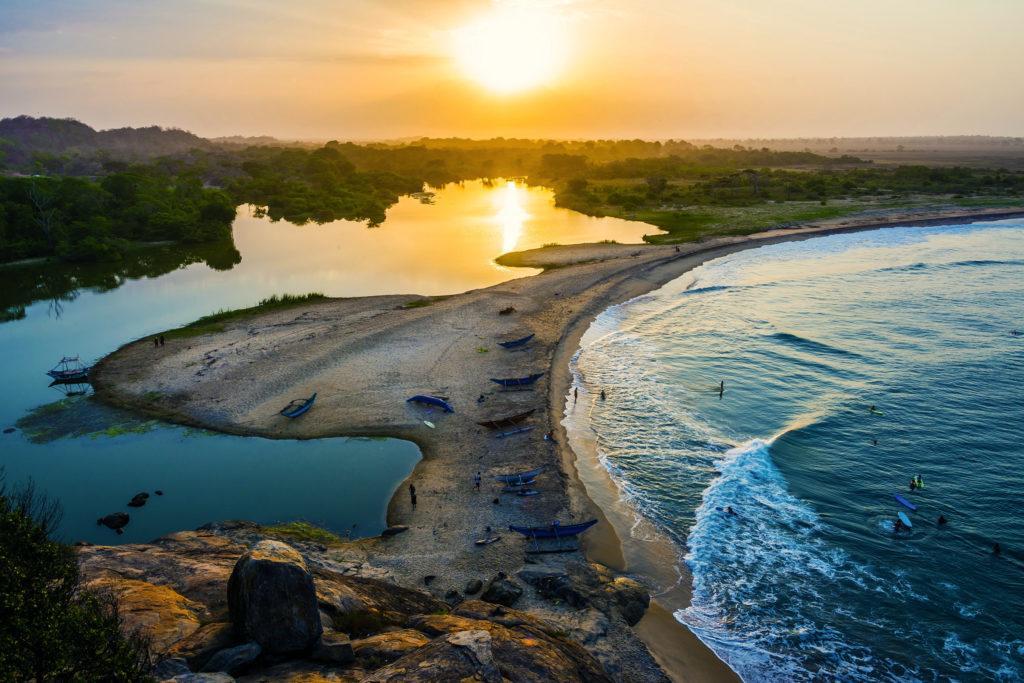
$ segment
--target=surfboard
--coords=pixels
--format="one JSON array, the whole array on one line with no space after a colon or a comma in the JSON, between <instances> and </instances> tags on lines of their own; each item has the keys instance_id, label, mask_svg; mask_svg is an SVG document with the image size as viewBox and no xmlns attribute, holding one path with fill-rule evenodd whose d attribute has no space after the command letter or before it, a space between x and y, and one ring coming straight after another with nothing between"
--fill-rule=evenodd
<instances>
[{"instance_id":1,"label":"surfboard","mask_svg":"<svg viewBox=\"0 0 1024 683\"><path fill-rule=\"evenodd\" d=\"M435 424L429 421L425 420L424 419L423 423L430 428L433 429L435 428Z\"/></svg>"},{"instance_id":2,"label":"surfboard","mask_svg":"<svg viewBox=\"0 0 1024 683\"><path fill-rule=\"evenodd\" d=\"M908 528L912 528L912 524L910 519L903 511L899 511L898 516L903 525Z\"/></svg>"},{"instance_id":3,"label":"surfboard","mask_svg":"<svg viewBox=\"0 0 1024 683\"><path fill-rule=\"evenodd\" d=\"M885 414L883 411L876 409L869 409L869 412L876 415L880 415L881 416Z\"/></svg>"},{"instance_id":4,"label":"surfboard","mask_svg":"<svg viewBox=\"0 0 1024 683\"><path fill-rule=\"evenodd\" d=\"M916 511L918 507L898 493L894 495L895 500L906 507L912 511Z\"/></svg>"}]
</instances>

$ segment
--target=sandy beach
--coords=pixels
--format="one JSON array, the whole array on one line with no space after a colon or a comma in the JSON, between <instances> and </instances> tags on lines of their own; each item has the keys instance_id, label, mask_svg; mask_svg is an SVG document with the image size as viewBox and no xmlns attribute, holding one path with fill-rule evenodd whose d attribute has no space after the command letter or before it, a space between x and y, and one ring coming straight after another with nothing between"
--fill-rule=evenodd
<instances>
[{"instance_id":1,"label":"sandy beach","mask_svg":"<svg viewBox=\"0 0 1024 683\"><path fill-rule=\"evenodd\" d=\"M435 593L501 572L512 576L525 565L527 541L504 530L511 524L542 525L556 519L564 523L597 517L603 522L588 534L579 553L540 556L535 562L553 566L585 555L617 570L647 575L658 564L622 538L630 511L616 508L615 487L579 442L585 435L567 432L562 423L572 380L568 364L591 320L609 306L649 292L710 259L747 248L825 234L889 226L1006 218L1021 214L1020 209L969 210L934 213L915 211L833 221L677 246L599 244L552 247L504 255L501 265L545 268L541 274L445 298L430 299L413 294L330 300L229 322L220 333L168 339L167 346L155 349L148 338L129 343L103 360L92 373L97 396L105 401L175 422L236 434L281 438L385 435L415 441L425 457L389 503L389 523L410 528L397 536L368 541L367 553L405 584L422 587L426 575L442 577L429 588ZM590 644L613 675L623 680L653 680L659 676L654 660L672 680L732 680L736 676L664 609L655 603L635 630L614 627ZM494 475L546 467L535 487L541 494L527 498L502 493ZM533 430L501 439L476 422L511 415L532 408L537 412L525 423ZM456 412L444 414L406 403L405 399L420 392L448 397ZM317 392L314 409L298 420L288 420L277 413L286 403ZM504 391L489 378L519 377L539 372L546 373L530 390ZM543 615L554 608L528 593L518 607ZM536 337L522 350L505 350L497 343L533 333ZM490 526L502 540L482 548L472 542L489 534ZM417 487L418 505L411 505L406 483ZM477 471L484 479L479 491L472 481Z\"/></svg>"}]
</instances>

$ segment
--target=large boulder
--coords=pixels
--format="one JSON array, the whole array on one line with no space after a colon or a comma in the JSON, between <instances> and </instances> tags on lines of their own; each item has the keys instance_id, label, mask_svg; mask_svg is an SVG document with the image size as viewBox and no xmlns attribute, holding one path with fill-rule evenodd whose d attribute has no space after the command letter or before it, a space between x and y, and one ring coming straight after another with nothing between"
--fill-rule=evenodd
<instances>
[{"instance_id":1,"label":"large boulder","mask_svg":"<svg viewBox=\"0 0 1024 683\"><path fill-rule=\"evenodd\" d=\"M326 663L345 664L352 662L355 657L352 643L346 634L335 632L324 632L314 648L311 655L313 660Z\"/></svg>"},{"instance_id":2,"label":"large boulder","mask_svg":"<svg viewBox=\"0 0 1024 683\"><path fill-rule=\"evenodd\" d=\"M630 626L636 625L643 617L650 604L650 595L646 588L634 580L626 577L619 577L604 586L605 591L609 594L618 610L623 617Z\"/></svg>"},{"instance_id":3,"label":"large boulder","mask_svg":"<svg viewBox=\"0 0 1024 683\"><path fill-rule=\"evenodd\" d=\"M228 604L230 617L237 631L257 643L268 653L283 654L299 652L310 649L317 643L322 631L314 581L301 555L292 547L279 541L263 540L240 557L236 563L228 583Z\"/></svg>"},{"instance_id":4,"label":"large boulder","mask_svg":"<svg viewBox=\"0 0 1024 683\"><path fill-rule=\"evenodd\" d=\"M616 576L607 568L594 563L568 562L564 566L530 567L518 572L517 577L535 588L540 596L550 601L566 604L576 609L596 608L608 616L617 614L631 626L639 622L649 606L650 596L647 590L638 582L627 577Z\"/></svg>"}]
</instances>

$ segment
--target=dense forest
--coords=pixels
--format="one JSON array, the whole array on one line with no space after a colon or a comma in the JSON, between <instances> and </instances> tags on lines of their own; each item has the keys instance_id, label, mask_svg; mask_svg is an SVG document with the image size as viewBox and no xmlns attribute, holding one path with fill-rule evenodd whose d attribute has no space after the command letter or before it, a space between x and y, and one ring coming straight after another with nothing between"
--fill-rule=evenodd
<instances>
[{"instance_id":1,"label":"dense forest","mask_svg":"<svg viewBox=\"0 0 1024 683\"><path fill-rule=\"evenodd\" d=\"M495 138L491 140L431 139L361 145L333 141L321 146L272 144L246 145L242 139L218 144L183 131L152 128L97 131L74 120L17 118L0 121L0 216L0 262L40 256L78 262L122 260L134 244L150 242L202 243L228 241L236 205L253 204L271 218L298 224L346 219L379 224L399 197L463 179L523 176L555 188L558 204L594 215L614 215L648 221L670 231L669 240L693 239L701 235L676 228L690 225L709 208L751 207L885 197L1003 198L1018 204L1024 196L1024 173L1017 171L914 165L880 165L852 156L737 146L720 148L679 141L608 140L564 141ZM811 213L801 209L761 211L757 222L745 224L747 231L780 223L785 215L801 219L831 212Z\"/></svg>"}]
</instances>

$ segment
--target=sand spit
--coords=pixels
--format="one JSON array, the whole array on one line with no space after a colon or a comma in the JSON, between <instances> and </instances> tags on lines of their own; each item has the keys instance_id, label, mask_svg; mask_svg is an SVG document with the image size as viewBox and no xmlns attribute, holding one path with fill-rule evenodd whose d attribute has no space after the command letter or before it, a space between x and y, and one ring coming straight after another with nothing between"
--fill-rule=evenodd
<instances>
[{"instance_id":1,"label":"sand spit","mask_svg":"<svg viewBox=\"0 0 1024 683\"><path fill-rule=\"evenodd\" d=\"M130 343L101 361L92 374L97 396L108 402L174 421L231 433L281 438L311 438L348 435L387 435L416 441L425 456L409 480L417 488L418 504L414 509L404 485L390 502L389 523L409 526L408 532L371 542L375 564L386 567L399 582L422 587L425 575L441 577L430 589L438 592L501 572L513 577L528 557L550 567L581 559L579 554L526 556L526 541L506 531L508 524L544 524L556 519L565 522L600 516L576 476L574 459L560 424L570 380L568 362L587 326L604 308L655 289L706 260L750 247L830 233L897 225L1005 218L1023 213L1019 209L897 212L868 218L839 220L673 247L605 244L546 248L502 256L500 264L547 268L544 273L441 299L399 295L330 300L229 322L221 333L168 340L166 347L154 348L148 339ZM647 650L627 627L614 624L588 647L622 680L657 680L660 675ZM673 679L731 678L731 671L705 654L681 660L664 652L658 658ZM501 493L493 475L546 466L535 487L541 494L525 498ZM529 410L538 409L527 423L533 430L500 440L476 422ZM457 412L447 415L406 404L405 399L419 392L448 397ZM622 556L602 546L616 545L614 530L606 528L588 541L600 557L613 566ZM531 391L504 391L489 378L518 377L545 371ZM318 392L313 410L295 421L277 414L290 401ZM528 590L517 607L542 612L553 608ZM536 336L524 349L508 351L497 344L532 333ZM662 619L661 638L647 638L653 648L664 650L672 619ZM484 548L473 545L489 525L502 539ZM483 487L476 491L472 476L483 474ZM679 647L698 647L691 638Z\"/></svg>"}]
</instances>

